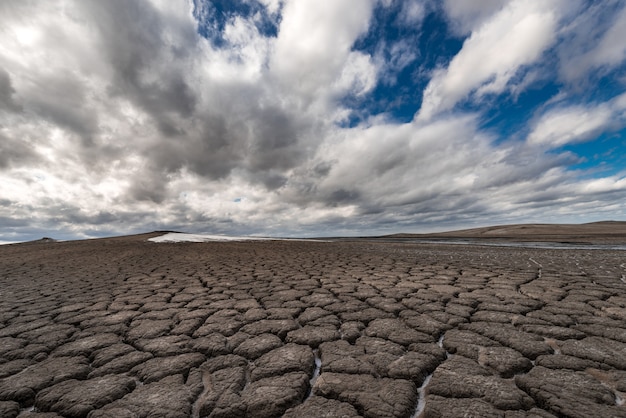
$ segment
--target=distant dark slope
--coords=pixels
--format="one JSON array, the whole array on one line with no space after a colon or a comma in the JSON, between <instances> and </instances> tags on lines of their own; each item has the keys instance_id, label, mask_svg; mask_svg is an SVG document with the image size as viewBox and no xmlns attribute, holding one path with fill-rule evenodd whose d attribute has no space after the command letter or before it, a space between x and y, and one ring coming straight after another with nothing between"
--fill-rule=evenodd
<instances>
[{"instance_id":1,"label":"distant dark slope","mask_svg":"<svg viewBox=\"0 0 626 418\"><path fill-rule=\"evenodd\" d=\"M388 237L401 238L407 238L440 239L444 238L500 240L533 241L580 242L615 243L626 243L626 222L620 221L604 221L582 224L524 224L504 225L428 234L396 234Z\"/></svg>"}]
</instances>

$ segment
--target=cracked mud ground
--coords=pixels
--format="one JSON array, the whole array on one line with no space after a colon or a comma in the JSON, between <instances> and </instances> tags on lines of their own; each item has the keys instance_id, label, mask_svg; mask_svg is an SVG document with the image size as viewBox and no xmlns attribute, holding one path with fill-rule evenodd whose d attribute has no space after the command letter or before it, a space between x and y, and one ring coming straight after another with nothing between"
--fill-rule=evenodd
<instances>
[{"instance_id":1,"label":"cracked mud ground","mask_svg":"<svg viewBox=\"0 0 626 418\"><path fill-rule=\"evenodd\" d=\"M374 242L249 242L157 244L145 240L152 235L74 242L25 244L0 247L0 417L279 417L626 417L626 258L623 251L529 249Z\"/></svg>"}]
</instances>

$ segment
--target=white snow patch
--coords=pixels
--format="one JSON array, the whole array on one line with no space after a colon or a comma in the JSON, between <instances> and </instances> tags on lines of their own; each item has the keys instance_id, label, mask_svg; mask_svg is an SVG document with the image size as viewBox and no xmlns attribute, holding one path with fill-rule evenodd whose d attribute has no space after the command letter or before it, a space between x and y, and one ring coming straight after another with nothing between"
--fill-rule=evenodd
<instances>
[{"instance_id":1,"label":"white snow patch","mask_svg":"<svg viewBox=\"0 0 626 418\"><path fill-rule=\"evenodd\" d=\"M178 233L167 233L167 234L149 239L147 240L154 242L200 242L223 241L237 241L260 240L268 240L269 238L237 236L213 235Z\"/></svg>"},{"instance_id":2,"label":"white snow patch","mask_svg":"<svg viewBox=\"0 0 626 418\"><path fill-rule=\"evenodd\" d=\"M307 241L326 242L321 240L309 239L281 238L246 236L209 235L205 234L172 233L171 233L166 233L164 235L148 239L150 241L160 243L196 242L210 242L239 241Z\"/></svg>"}]
</instances>

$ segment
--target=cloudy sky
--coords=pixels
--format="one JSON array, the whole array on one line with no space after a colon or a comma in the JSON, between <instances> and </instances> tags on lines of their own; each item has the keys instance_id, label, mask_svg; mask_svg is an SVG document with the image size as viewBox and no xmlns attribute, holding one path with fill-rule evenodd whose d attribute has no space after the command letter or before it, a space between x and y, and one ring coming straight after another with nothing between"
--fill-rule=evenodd
<instances>
[{"instance_id":1,"label":"cloudy sky","mask_svg":"<svg viewBox=\"0 0 626 418\"><path fill-rule=\"evenodd\" d=\"M292 236L376 234L430 231L518 222L581 222L626 219L626 2L618 0L323 0L3 0L0 4L0 240L13 241L51 236L62 239L103 236L165 229L218 234Z\"/></svg>"}]
</instances>

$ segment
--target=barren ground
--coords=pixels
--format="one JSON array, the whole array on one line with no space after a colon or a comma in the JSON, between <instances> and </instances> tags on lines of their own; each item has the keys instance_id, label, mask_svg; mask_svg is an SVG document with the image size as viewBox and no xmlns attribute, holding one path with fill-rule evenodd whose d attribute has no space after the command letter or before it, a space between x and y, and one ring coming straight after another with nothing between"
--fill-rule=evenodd
<instances>
[{"instance_id":1,"label":"barren ground","mask_svg":"<svg viewBox=\"0 0 626 418\"><path fill-rule=\"evenodd\" d=\"M626 251L557 250L372 242L235 242L159 244L146 241L150 234L130 237L72 242L46 242L0 246L0 417L15 417L263 417L626 417Z\"/></svg>"}]
</instances>

